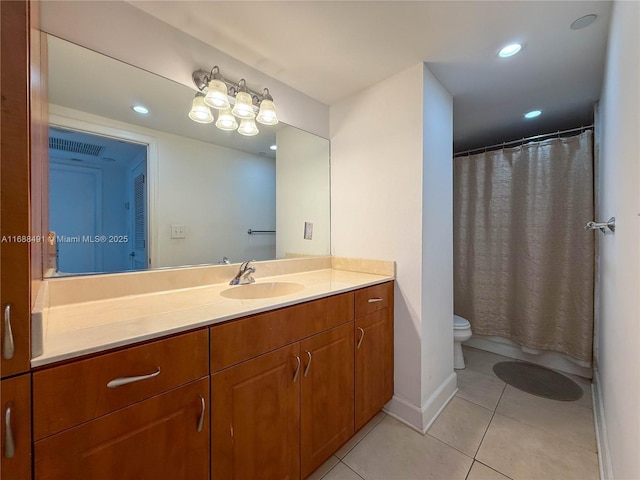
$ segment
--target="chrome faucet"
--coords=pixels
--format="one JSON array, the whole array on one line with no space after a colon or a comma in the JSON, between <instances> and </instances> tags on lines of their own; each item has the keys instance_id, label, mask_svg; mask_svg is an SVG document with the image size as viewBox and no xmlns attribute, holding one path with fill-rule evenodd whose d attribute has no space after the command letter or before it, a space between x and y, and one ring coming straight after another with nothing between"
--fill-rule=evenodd
<instances>
[{"instance_id":1,"label":"chrome faucet","mask_svg":"<svg viewBox=\"0 0 640 480\"><path fill-rule=\"evenodd\" d=\"M249 266L249 264L252 260L242 263L237 274L229 283L231 285L240 285L249 284L255 282L255 280L251 275L256 272L256 268L252 266Z\"/></svg>"}]
</instances>

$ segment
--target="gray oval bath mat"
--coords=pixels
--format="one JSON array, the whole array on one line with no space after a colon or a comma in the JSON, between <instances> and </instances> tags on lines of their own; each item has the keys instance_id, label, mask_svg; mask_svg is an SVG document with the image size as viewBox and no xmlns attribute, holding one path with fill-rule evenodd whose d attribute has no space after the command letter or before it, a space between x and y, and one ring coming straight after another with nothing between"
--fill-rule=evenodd
<instances>
[{"instance_id":1,"label":"gray oval bath mat","mask_svg":"<svg viewBox=\"0 0 640 480\"><path fill-rule=\"evenodd\" d=\"M512 386L531 394L555 400L564 401L574 401L580 399L583 394L582 388L566 376L544 367L529 363L510 361L497 363L493 366L493 370L500 379Z\"/></svg>"}]
</instances>

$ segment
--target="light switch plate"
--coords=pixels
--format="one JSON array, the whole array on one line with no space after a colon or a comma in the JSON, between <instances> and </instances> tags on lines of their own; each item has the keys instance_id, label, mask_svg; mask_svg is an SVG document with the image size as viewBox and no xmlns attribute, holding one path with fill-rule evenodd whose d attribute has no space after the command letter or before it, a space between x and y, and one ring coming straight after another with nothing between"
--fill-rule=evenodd
<instances>
[{"instance_id":1,"label":"light switch plate","mask_svg":"<svg viewBox=\"0 0 640 480\"><path fill-rule=\"evenodd\" d=\"M171 238L174 239L179 239L184 238L186 237L185 230L186 232L185 227L184 225L171 225Z\"/></svg>"},{"instance_id":2,"label":"light switch plate","mask_svg":"<svg viewBox=\"0 0 640 480\"><path fill-rule=\"evenodd\" d=\"M311 222L305 222L304 229L304 239L308 240L312 240L313 230L313 223Z\"/></svg>"}]
</instances>

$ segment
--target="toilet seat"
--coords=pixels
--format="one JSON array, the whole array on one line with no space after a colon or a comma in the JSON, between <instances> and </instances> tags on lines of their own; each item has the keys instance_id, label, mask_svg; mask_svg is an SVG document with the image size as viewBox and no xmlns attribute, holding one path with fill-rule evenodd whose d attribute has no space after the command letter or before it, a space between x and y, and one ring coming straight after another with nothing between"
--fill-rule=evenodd
<instances>
[{"instance_id":1,"label":"toilet seat","mask_svg":"<svg viewBox=\"0 0 640 480\"><path fill-rule=\"evenodd\" d=\"M462 317L455 315L454 316L454 330L458 330L470 328L470 324L469 321Z\"/></svg>"}]
</instances>

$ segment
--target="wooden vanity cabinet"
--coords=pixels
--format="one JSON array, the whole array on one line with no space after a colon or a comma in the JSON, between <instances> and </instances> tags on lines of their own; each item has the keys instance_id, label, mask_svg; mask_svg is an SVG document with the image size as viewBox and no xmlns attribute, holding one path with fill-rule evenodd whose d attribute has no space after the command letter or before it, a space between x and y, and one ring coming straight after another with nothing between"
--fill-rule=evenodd
<instances>
[{"instance_id":1,"label":"wooden vanity cabinet","mask_svg":"<svg viewBox=\"0 0 640 480\"><path fill-rule=\"evenodd\" d=\"M302 376L300 384L301 392L301 468L302 478L306 478L346 442L354 433L354 342L353 322L349 323L315 335L300 342L300 354L303 365Z\"/></svg>"},{"instance_id":2,"label":"wooden vanity cabinet","mask_svg":"<svg viewBox=\"0 0 640 480\"><path fill-rule=\"evenodd\" d=\"M216 480L273 479L298 479L300 475L299 443L300 439L300 405L299 386L301 379L301 367L299 363L299 343L294 343L217 373L211 376L211 418L211 478Z\"/></svg>"},{"instance_id":3,"label":"wooden vanity cabinet","mask_svg":"<svg viewBox=\"0 0 640 480\"><path fill-rule=\"evenodd\" d=\"M208 333L206 329L155 341L41 370L33 372L34 412L34 440L38 440L179 386L208 375ZM122 384L116 387L113 382Z\"/></svg>"},{"instance_id":4,"label":"wooden vanity cabinet","mask_svg":"<svg viewBox=\"0 0 640 480\"><path fill-rule=\"evenodd\" d=\"M29 374L2 380L0 385L2 412L1 438L0 442L1 450L0 471L3 478L20 480L31 478L31 382Z\"/></svg>"},{"instance_id":5,"label":"wooden vanity cabinet","mask_svg":"<svg viewBox=\"0 0 640 480\"><path fill-rule=\"evenodd\" d=\"M148 480L175 479L205 480L209 478L209 423L207 407L209 403L209 378L205 378L159 395L36 442L34 467L36 480L60 480L81 479L102 480L125 479Z\"/></svg>"},{"instance_id":6,"label":"wooden vanity cabinet","mask_svg":"<svg viewBox=\"0 0 640 480\"><path fill-rule=\"evenodd\" d=\"M393 397L394 359L393 295L394 281L369 287L356 291L355 348L355 429L359 430Z\"/></svg>"},{"instance_id":7,"label":"wooden vanity cabinet","mask_svg":"<svg viewBox=\"0 0 640 480\"><path fill-rule=\"evenodd\" d=\"M32 375L34 429L33 463L35 480L101 479L128 478L137 479L293 480L307 477L343 445L365 423L390 399L393 392L393 282L389 282L231 321L187 333L36 370Z\"/></svg>"},{"instance_id":8,"label":"wooden vanity cabinet","mask_svg":"<svg viewBox=\"0 0 640 480\"><path fill-rule=\"evenodd\" d=\"M35 480L104 479L126 478L137 479L208 479L210 446L208 344L209 335L207 328L40 370L33 373L34 457Z\"/></svg>"},{"instance_id":9,"label":"wooden vanity cabinet","mask_svg":"<svg viewBox=\"0 0 640 480\"><path fill-rule=\"evenodd\" d=\"M306 478L354 434L354 373L353 292L351 292L251 317L211 328L212 388L212 480L274 479L293 479ZM281 347L256 356L256 341L268 349L289 342ZM248 342L247 350L229 347L239 342ZM227 364L248 356L252 358L225 368ZM246 329L244 337L239 332Z\"/></svg>"}]
</instances>

